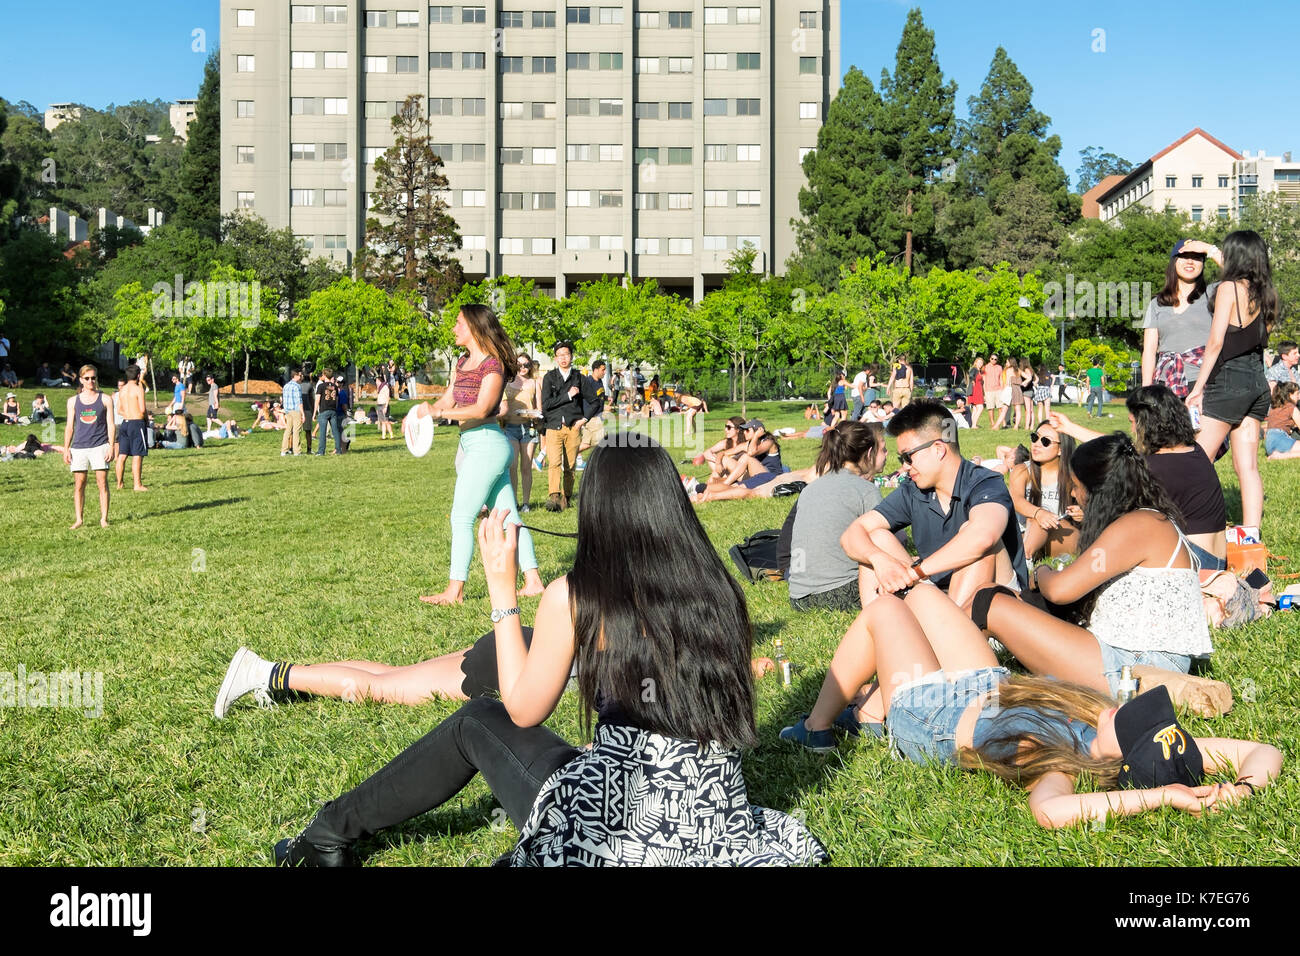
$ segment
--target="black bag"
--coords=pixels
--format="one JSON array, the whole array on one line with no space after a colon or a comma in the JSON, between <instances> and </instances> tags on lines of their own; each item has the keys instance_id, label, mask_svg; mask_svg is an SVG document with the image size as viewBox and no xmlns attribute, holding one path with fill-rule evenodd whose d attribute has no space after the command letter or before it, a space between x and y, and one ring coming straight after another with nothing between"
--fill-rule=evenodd
<instances>
[{"instance_id":1,"label":"black bag","mask_svg":"<svg viewBox=\"0 0 1300 956\"><path fill-rule=\"evenodd\" d=\"M781 581L783 577L777 556L778 544L780 534L779 530L764 530L750 536L741 544L732 547L729 551L730 557L744 578L752 584L764 580Z\"/></svg>"}]
</instances>

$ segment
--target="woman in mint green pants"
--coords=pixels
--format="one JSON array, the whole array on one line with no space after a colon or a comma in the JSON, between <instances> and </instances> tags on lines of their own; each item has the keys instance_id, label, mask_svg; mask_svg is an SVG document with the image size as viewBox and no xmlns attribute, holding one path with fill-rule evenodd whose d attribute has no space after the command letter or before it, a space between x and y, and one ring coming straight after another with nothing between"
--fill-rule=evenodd
<instances>
[{"instance_id":1,"label":"woman in mint green pants","mask_svg":"<svg viewBox=\"0 0 1300 956\"><path fill-rule=\"evenodd\" d=\"M480 305L465 305L461 310L454 328L455 342L467 350L458 362L447 390L436 403L418 406L419 417L437 416L460 424L459 449L462 453L451 513L452 536L450 578L447 588L439 594L420 597L423 602L439 605L461 603L473 551L475 521L484 505L509 511L508 521L521 524L509 472L511 446L496 420L503 409L504 384L517 373L516 351L490 308ZM539 596L545 588L538 569L530 533L521 527L518 536L519 564L524 573L523 596Z\"/></svg>"}]
</instances>

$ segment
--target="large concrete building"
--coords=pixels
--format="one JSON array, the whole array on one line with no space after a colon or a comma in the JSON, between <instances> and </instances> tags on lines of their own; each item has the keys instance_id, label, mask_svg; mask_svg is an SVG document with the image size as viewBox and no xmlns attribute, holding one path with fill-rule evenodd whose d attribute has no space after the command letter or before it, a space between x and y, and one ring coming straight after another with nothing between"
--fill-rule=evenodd
<instances>
[{"instance_id":1,"label":"large concrete building","mask_svg":"<svg viewBox=\"0 0 1300 956\"><path fill-rule=\"evenodd\" d=\"M1130 206L1138 203L1156 211L1169 207L1185 212L1193 222L1214 218L1233 219L1239 217L1244 206L1257 193L1277 192L1288 202L1300 202L1300 164L1292 162L1290 152L1278 157L1267 157L1262 149L1255 155L1238 152L1197 127L1123 176L1107 179L1084 198L1094 198L1101 220L1108 221Z\"/></svg>"},{"instance_id":2,"label":"large concrete building","mask_svg":"<svg viewBox=\"0 0 1300 956\"><path fill-rule=\"evenodd\" d=\"M756 268L778 273L793 250L803 157L815 144L826 111L839 86L839 0L610 0L584 5L518 0L394 8L400 0L352 0L331 4L288 4L278 0L233 0L221 13L221 210L251 209L276 228L289 227L316 252L349 263L363 240L374 159L393 143L390 118L407 94L421 93L450 183L450 206L465 241L460 257L469 278L519 274L560 295L581 281L607 274L657 279L663 286L697 297L721 282L730 252L750 242L759 252Z\"/></svg>"}]
</instances>

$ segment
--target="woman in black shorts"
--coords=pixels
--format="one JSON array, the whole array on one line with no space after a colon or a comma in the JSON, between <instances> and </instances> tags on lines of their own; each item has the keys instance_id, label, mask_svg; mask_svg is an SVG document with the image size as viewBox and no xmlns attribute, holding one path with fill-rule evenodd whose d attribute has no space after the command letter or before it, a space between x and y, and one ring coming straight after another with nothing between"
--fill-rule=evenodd
<instances>
[{"instance_id":1,"label":"woman in black shorts","mask_svg":"<svg viewBox=\"0 0 1300 956\"><path fill-rule=\"evenodd\" d=\"M1222 276L1211 305L1214 316L1202 366L1210 372L1199 376L1185 403L1201 414L1201 429L1196 441L1213 460L1225 437L1230 437L1234 467L1241 490L1243 526L1258 528L1262 519L1263 493L1258 467L1258 448L1270 405L1270 391L1263 364L1263 350L1279 304L1272 282L1267 246L1255 231L1241 230L1228 234L1222 248ZM1182 251L1212 253L1211 247L1203 243L1187 243Z\"/></svg>"}]
</instances>

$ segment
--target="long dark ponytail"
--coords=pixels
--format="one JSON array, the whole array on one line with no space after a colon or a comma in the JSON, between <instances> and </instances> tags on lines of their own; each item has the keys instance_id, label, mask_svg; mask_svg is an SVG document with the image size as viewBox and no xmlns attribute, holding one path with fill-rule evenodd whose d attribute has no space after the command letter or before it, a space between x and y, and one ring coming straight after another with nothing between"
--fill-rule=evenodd
<instances>
[{"instance_id":1,"label":"long dark ponytail","mask_svg":"<svg viewBox=\"0 0 1300 956\"><path fill-rule=\"evenodd\" d=\"M743 591L722 563L685 494L669 454L646 436L626 431L599 444L589 458L579 504L577 550L568 581L580 694L584 704L584 724L589 727L593 709L615 709L636 727L680 739L738 748L755 746L754 691L750 663L753 635ZM671 559L673 573L665 573L665 555Z\"/></svg>"}]
</instances>

